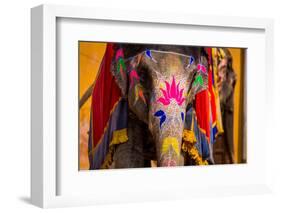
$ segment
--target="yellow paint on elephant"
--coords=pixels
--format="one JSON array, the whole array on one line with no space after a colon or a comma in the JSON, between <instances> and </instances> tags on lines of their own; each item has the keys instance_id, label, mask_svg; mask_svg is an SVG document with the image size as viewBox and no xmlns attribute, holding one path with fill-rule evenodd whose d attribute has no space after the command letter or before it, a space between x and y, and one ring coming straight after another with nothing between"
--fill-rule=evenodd
<instances>
[{"instance_id":1,"label":"yellow paint on elephant","mask_svg":"<svg viewBox=\"0 0 281 213\"><path fill-rule=\"evenodd\" d=\"M165 85L164 82L160 82L159 85L160 89L165 89Z\"/></svg>"},{"instance_id":2,"label":"yellow paint on elephant","mask_svg":"<svg viewBox=\"0 0 281 213\"><path fill-rule=\"evenodd\" d=\"M163 140L162 149L162 153L164 153L168 152L168 151L170 147L171 146L173 150L174 150L178 157L180 154L180 152L179 143L177 139L178 138L172 137L167 137Z\"/></svg>"}]
</instances>

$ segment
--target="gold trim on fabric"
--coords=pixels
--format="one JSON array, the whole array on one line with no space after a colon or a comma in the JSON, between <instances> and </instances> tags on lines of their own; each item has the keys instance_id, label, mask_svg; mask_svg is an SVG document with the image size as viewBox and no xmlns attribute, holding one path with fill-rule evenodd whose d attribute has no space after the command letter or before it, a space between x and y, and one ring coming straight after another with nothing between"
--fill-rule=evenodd
<instances>
[{"instance_id":1,"label":"gold trim on fabric","mask_svg":"<svg viewBox=\"0 0 281 213\"><path fill-rule=\"evenodd\" d=\"M196 165L208 165L208 162L205 160L203 160L198 151L196 147L195 148L196 138L193 131L185 129L184 128L183 134L183 138L182 149L183 151L188 153L188 154L194 161Z\"/></svg>"},{"instance_id":2,"label":"gold trim on fabric","mask_svg":"<svg viewBox=\"0 0 281 213\"><path fill-rule=\"evenodd\" d=\"M121 101L122 97L120 97L113 106L113 107L110 112L109 118L105 127L104 126L104 130L102 135L99 141L95 147L93 146L94 148L92 148L92 150L88 152L88 155L92 155L94 154L96 149L99 145L100 143L103 139L105 132L107 131L110 119L111 116L113 112L116 108L120 101ZM94 145L94 137L92 133L92 141L93 145Z\"/></svg>"},{"instance_id":3,"label":"gold trim on fabric","mask_svg":"<svg viewBox=\"0 0 281 213\"><path fill-rule=\"evenodd\" d=\"M109 168L113 161L114 145L121 144L127 142L128 140L127 128L126 128L119 130L115 130L113 133L112 139L109 146L109 150L101 167L102 169L106 169Z\"/></svg>"},{"instance_id":4,"label":"gold trim on fabric","mask_svg":"<svg viewBox=\"0 0 281 213\"><path fill-rule=\"evenodd\" d=\"M216 112L217 126L218 134L222 134L224 131L222 122L222 118L220 104L219 93L217 85L218 79L217 80L218 72L218 50L219 52L218 48L212 48L212 52L213 66L213 75L214 79L213 91L215 96Z\"/></svg>"}]
</instances>

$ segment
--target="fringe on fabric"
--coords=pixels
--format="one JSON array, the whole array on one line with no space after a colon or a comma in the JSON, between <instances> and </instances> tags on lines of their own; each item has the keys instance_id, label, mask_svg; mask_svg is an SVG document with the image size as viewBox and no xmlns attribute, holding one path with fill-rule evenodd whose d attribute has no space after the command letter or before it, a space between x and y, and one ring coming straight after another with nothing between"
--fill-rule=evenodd
<instances>
[{"instance_id":1,"label":"fringe on fabric","mask_svg":"<svg viewBox=\"0 0 281 213\"><path fill-rule=\"evenodd\" d=\"M184 129L183 133L183 137L182 150L188 154L194 161L196 165L208 165L208 162L205 160L203 160L198 151L195 145L196 141L196 138L194 132L190 130Z\"/></svg>"},{"instance_id":2,"label":"fringe on fabric","mask_svg":"<svg viewBox=\"0 0 281 213\"><path fill-rule=\"evenodd\" d=\"M120 144L127 142L128 140L127 128L126 128L119 130L115 130L113 133L112 139L109 146L109 150L107 154L103 164L101 168L104 169L106 169L110 167L113 161L114 146Z\"/></svg>"}]
</instances>

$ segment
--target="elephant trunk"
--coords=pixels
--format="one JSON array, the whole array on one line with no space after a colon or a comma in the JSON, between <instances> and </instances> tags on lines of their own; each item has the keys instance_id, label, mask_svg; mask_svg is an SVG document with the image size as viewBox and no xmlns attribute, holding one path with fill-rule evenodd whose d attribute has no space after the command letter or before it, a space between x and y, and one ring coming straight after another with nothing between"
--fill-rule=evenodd
<instances>
[{"instance_id":1,"label":"elephant trunk","mask_svg":"<svg viewBox=\"0 0 281 213\"><path fill-rule=\"evenodd\" d=\"M156 110L156 112L152 112L150 118L150 130L154 138L156 144L157 158L158 166L176 166L183 165L183 158L181 154L182 134L183 134L185 111L184 113L185 106L180 107L176 104L172 104L167 107L160 110ZM154 107L159 109L159 105L156 104Z\"/></svg>"},{"instance_id":2,"label":"elephant trunk","mask_svg":"<svg viewBox=\"0 0 281 213\"><path fill-rule=\"evenodd\" d=\"M168 136L169 137L165 137L161 142L159 140L158 143L160 144L159 149L159 153L158 162L159 166L171 167L172 166L178 166L182 164L181 151L181 139L180 137L176 137Z\"/></svg>"}]
</instances>

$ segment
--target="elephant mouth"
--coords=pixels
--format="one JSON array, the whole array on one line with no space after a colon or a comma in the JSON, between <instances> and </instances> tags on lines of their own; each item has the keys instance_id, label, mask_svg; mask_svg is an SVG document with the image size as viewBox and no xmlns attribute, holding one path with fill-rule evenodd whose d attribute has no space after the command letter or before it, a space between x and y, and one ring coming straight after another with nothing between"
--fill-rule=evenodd
<instances>
[{"instance_id":1,"label":"elephant mouth","mask_svg":"<svg viewBox=\"0 0 281 213\"><path fill-rule=\"evenodd\" d=\"M177 164L176 160L168 158L166 160L165 158L162 162L162 165L160 166L168 167L172 167L177 166Z\"/></svg>"}]
</instances>

